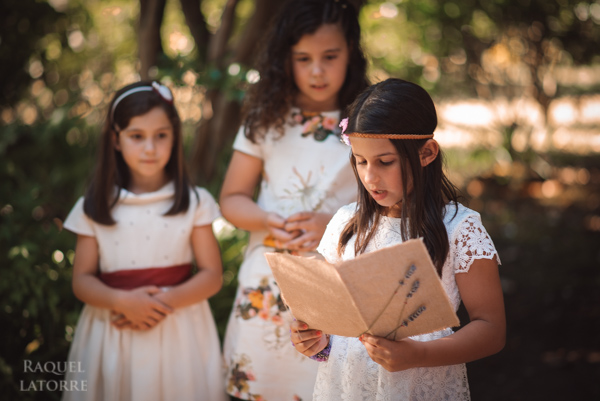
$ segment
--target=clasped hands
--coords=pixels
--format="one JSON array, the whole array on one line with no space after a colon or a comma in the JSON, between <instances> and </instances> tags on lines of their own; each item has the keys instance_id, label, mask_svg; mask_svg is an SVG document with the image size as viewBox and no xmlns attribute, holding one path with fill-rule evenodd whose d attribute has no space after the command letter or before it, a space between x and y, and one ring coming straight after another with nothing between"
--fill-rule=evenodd
<instances>
[{"instance_id":1,"label":"clasped hands","mask_svg":"<svg viewBox=\"0 0 600 401\"><path fill-rule=\"evenodd\" d=\"M407 338L396 341L389 340L382 337L375 336L368 334L364 334L358 337L372 360L390 372L400 371L419 366L419 361L422 361L424 349L424 343ZM324 334L321 330L310 329L305 322L295 320L290 325L290 338L296 350L306 356L311 357L322 351L326 347L330 340L328 335Z\"/></svg>"},{"instance_id":2,"label":"clasped hands","mask_svg":"<svg viewBox=\"0 0 600 401\"><path fill-rule=\"evenodd\" d=\"M162 290L155 286L145 286L134 289L121 291L118 302L118 307L111 311L111 324L118 329L148 330L156 326L169 314L174 310L165 303L161 301Z\"/></svg>"},{"instance_id":3,"label":"clasped hands","mask_svg":"<svg viewBox=\"0 0 600 401\"><path fill-rule=\"evenodd\" d=\"M315 250L320 242L331 215L326 213L304 211L291 215L286 219L275 213L267 213L266 223L268 230L275 242L275 247L297 251L306 252Z\"/></svg>"}]
</instances>

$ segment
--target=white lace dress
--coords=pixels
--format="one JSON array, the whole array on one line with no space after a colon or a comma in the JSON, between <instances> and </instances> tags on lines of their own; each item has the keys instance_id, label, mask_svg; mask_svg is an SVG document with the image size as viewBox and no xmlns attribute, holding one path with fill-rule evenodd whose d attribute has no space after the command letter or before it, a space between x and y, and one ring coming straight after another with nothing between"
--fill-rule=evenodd
<instances>
[{"instance_id":1,"label":"white lace dress","mask_svg":"<svg viewBox=\"0 0 600 401\"><path fill-rule=\"evenodd\" d=\"M449 400L469 400L470 396L465 364L427 368L415 368L398 372L389 372L372 360L358 338L335 336L331 336L331 352L327 362L321 362L313 395L313 400L409 400L414 401ZM459 307L461 300L455 278L455 273L467 273L474 260L495 258L499 262L498 254L491 239L482 224L478 213L459 204L456 214L454 204L447 206L444 221L448 233L450 245L449 255L443 267L442 285L456 311ZM331 220L317 250L331 263L354 258L354 237L349 241L341 258L337 255L337 246L340 233L355 211L356 203L341 208ZM379 227L365 251L369 252L402 242L400 230L400 218L382 217ZM454 332L451 328L410 338L419 341L429 341L447 336Z\"/></svg>"}]
</instances>

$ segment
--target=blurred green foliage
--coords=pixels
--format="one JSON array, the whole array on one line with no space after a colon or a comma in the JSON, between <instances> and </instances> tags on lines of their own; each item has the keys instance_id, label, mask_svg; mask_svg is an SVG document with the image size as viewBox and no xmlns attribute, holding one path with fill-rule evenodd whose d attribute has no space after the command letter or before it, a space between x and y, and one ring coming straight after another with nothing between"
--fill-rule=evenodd
<instances>
[{"instance_id":1,"label":"blurred green foliage","mask_svg":"<svg viewBox=\"0 0 600 401\"><path fill-rule=\"evenodd\" d=\"M0 345L0 394L7 400L58 400L58 392L21 391L33 380L58 379L55 375L25 372L23 362L65 361L81 305L72 294L70 282L75 236L61 229L62 221L84 189L95 158L95 144L106 105L114 89L138 79L136 27L139 3L125 0L6 0L0 3L0 322L5 338ZM587 86L560 81L556 68L600 64L597 45L600 41L600 3L596 1L550 0L417 0L366 1L361 13L365 49L371 62L370 73L374 82L392 75L418 82L439 98L462 96L532 96L540 101L563 94L597 93L599 80ZM189 36L176 2L168 2L162 30L164 54L155 72L157 77L178 89L184 117L186 154L193 154L195 128L205 108L201 107L207 90L219 90L238 101L242 99L252 66L230 65L223 69L213 66L196 72L197 61L193 45L174 50L169 40ZM505 203L519 197L514 174L497 175L492 169L501 154L509 154L509 161L531 162L530 148L518 155L512 146L513 127L509 124L497 128L504 135L503 151L481 147L474 150L448 152L449 165L463 174L455 179L464 188L474 176L484 177L493 189L510 193L509 199L499 203L495 192L478 206L491 219L494 236L510 255L507 262L517 262L514 239L534 247L540 232L515 231L522 216L510 210ZM237 268L241 262L248 234L225 227L219 236L224 265L224 288L210 302L222 337L235 293ZM201 5L211 32L217 31L224 0L204 0ZM229 145L220 152L216 177L205 185L216 197L231 153ZM237 33L251 14L254 2L247 0L239 2ZM542 220L551 225L557 220L555 206L548 206ZM549 252L551 240L545 235L539 252ZM527 180L541 181L540 177L527 176L517 183L527 190ZM536 206L527 205L522 213L526 217L535 215ZM587 213L598 213L598 204L589 201ZM537 280L541 270L525 274L525 279ZM548 298L558 285L554 282L542 295ZM535 265L534 256L528 251L525 263ZM533 219L531 226L543 227L542 222ZM556 171L544 161L546 171ZM578 157L568 163L577 166Z\"/></svg>"},{"instance_id":2,"label":"blurred green foliage","mask_svg":"<svg viewBox=\"0 0 600 401\"><path fill-rule=\"evenodd\" d=\"M57 119L32 125L12 124L3 127L0 139L0 190L2 205L0 212L0 250L2 269L0 284L1 307L0 312L0 325L7 336L0 344L0 391L8 399L20 399L29 395L19 390L20 381L55 379L52 375L43 375L24 372L24 362L64 361L80 306L72 294L70 283L73 254L74 236L61 230L61 218L69 211L73 202L82 192L86 176L91 167L93 141L87 140L88 136L94 136L94 129L77 120ZM35 393L29 396L44 399L43 394Z\"/></svg>"}]
</instances>

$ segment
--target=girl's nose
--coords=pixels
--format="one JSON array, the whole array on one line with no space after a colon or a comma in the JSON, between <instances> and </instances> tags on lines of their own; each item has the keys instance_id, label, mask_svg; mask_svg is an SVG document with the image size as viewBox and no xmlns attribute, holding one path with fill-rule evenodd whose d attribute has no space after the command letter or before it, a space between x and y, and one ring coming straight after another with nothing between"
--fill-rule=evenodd
<instances>
[{"instance_id":1,"label":"girl's nose","mask_svg":"<svg viewBox=\"0 0 600 401\"><path fill-rule=\"evenodd\" d=\"M147 152L152 152L154 151L156 147L154 141L154 139L150 138L148 138L145 142L144 150Z\"/></svg>"},{"instance_id":2,"label":"girl's nose","mask_svg":"<svg viewBox=\"0 0 600 401\"><path fill-rule=\"evenodd\" d=\"M368 166L367 168L366 168L364 181L368 184L374 184L378 182L379 177L376 173L375 169L372 168Z\"/></svg>"},{"instance_id":3,"label":"girl's nose","mask_svg":"<svg viewBox=\"0 0 600 401\"><path fill-rule=\"evenodd\" d=\"M323 74L323 67L322 67L320 62L316 62L312 65L312 69L311 72L313 76L319 76Z\"/></svg>"}]
</instances>

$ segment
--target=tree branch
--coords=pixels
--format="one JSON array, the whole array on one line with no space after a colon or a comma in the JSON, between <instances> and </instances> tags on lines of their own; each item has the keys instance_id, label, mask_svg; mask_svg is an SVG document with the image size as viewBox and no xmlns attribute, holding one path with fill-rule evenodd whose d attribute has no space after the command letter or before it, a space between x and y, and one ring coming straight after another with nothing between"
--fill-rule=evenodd
<instances>
[{"instance_id":1,"label":"tree branch","mask_svg":"<svg viewBox=\"0 0 600 401\"><path fill-rule=\"evenodd\" d=\"M223 60L222 60L227 51L227 44L233 29L235 18L235 10L239 0L228 0L225 6L221 19L221 24L218 30L213 37L208 48L208 62L220 65L222 64Z\"/></svg>"},{"instance_id":2,"label":"tree branch","mask_svg":"<svg viewBox=\"0 0 600 401\"><path fill-rule=\"evenodd\" d=\"M195 42L197 47L200 63L200 67L203 67L207 59L207 55L211 34L208 30L206 21L201 11L201 0L180 0L183 13L184 14L186 23Z\"/></svg>"},{"instance_id":3,"label":"tree branch","mask_svg":"<svg viewBox=\"0 0 600 401\"><path fill-rule=\"evenodd\" d=\"M143 80L149 79L149 71L151 67L156 65L159 53L162 53L162 49L160 33L160 28L164 12L165 0L140 0L140 14L138 35L140 66L140 75Z\"/></svg>"}]
</instances>

